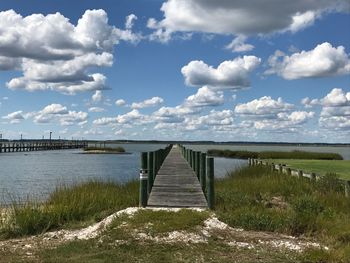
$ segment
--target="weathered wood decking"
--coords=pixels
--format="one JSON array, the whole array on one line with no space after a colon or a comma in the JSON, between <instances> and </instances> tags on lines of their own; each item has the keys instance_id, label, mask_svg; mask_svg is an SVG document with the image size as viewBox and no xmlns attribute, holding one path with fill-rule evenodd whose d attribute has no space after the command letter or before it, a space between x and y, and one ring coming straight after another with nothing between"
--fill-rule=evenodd
<instances>
[{"instance_id":1,"label":"weathered wood decking","mask_svg":"<svg viewBox=\"0 0 350 263\"><path fill-rule=\"evenodd\" d=\"M204 195L197 177L187 162L182 156L179 147L174 146L166 158L155 179L151 193L148 200L148 206L153 207L198 207L207 208L207 202Z\"/></svg>"}]
</instances>

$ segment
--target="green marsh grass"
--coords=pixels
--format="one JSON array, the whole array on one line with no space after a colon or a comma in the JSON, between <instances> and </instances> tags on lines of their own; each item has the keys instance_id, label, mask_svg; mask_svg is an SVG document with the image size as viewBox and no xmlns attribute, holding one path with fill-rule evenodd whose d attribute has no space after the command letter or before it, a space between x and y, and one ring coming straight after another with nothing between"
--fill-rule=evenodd
<instances>
[{"instance_id":1,"label":"green marsh grass","mask_svg":"<svg viewBox=\"0 0 350 263\"><path fill-rule=\"evenodd\" d=\"M280 159L276 160L272 159L267 161L271 162L285 164L292 168L297 169L301 169L307 172L312 172L323 175L327 173L336 173L341 178L350 180L350 160L320 160L288 159Z\"/></svg>"},{"instance_id":2,"label":"green marsh grass","mask_svg":"<svg viewBox=\"0 0 350 263\"><path fill-rule=\"evenodd\" d=\"M294 151L289 152L271 151L254 152L252 151L239 151L223 150L211 149L207 151L208 155L214 156L230 158L249 159L248 158L271 159L301 159L324 160L343 160L343 158L340 154L334 153L320 153L316 152Z\"/></svg>"},{"instance_id":3,"label":"green marsh grass","mask_svg":"<svg viewBox=\"0 0 350 263\"><path fill-rule=\"evenodd\" d=\"M125 151L126 150L122 147L114 147L116 148L108 147L88 147L84 148L84 151L98 151L115 152L124 153Z\"/></svg>"},{"instance_id":4,"label":"green marsh grass","mask_svg":"<svg viewBox=\"0 0 350 263\"><path fill-rule=\"evenodd\" d=\"M65 226L69 227L80 226L85 223L89 223L97 221L114 212L132 206L137 206L138 202L138 183L134 181L123 185L109 182L90 182L74 185L76 186L60 186L49 196L48 200L42 203L36 202L25 202L24 204L12 203L12 206L9 210L10 214L5 222L4 220L0 226L0 235L4 238L14 237L42 233L48 230L57 229Z\"/></svg>"},{"instance_id":5,"label":"green marsh grass","mask_svg":"<svg viewBox=\"0 0 350 263\"><path fill-rule=\"evenodd\" d=\"M327 175L315 183L305 178L300 178L272 172L269 167L259 166L243 168L222 179L216 181L216 212L221 220L234 227L242 227L247 230L270 231L291 235L312 237L333 249L327 254L332 259L328 262L346 262L350 257L350 198L346 198L343 193L343 187L334 175Z\"/></svg>"}]
</instances>

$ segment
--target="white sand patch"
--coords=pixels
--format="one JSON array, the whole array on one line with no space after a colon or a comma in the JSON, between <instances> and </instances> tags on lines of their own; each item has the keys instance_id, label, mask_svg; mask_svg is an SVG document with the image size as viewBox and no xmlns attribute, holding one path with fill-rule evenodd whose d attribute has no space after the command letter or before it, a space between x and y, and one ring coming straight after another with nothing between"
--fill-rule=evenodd
<instances>
[{"instance_id":1,"label":"white sand patch","mask_svg":"<svg viewBox=\"0 0 350 263\"><path fill-rule=\"evenodd\" d=\"M140 208L138 207L130 207L123 210L121 210L107 217L101 221L88 227L82 229L70 231L68 230L63 230L51 232L44 234L44 237L49 239L52 238L61 238L65 240L72 240L76 239L83 240L94 238L96 237L111 224L113 220L119 216L126 214L127 215L131 216L135 214L136 212L140 210Z\"/></svg>"},{"instance_id":2,"label":"white sand patch","mask_svg":"<svg viewBox=\"0 0 350 263\"><path fill-rule=\"evenodd\" d=\"M275 248L281 249L285 249L298 252L303 252L305 249L310 248L323 249L327 250L329 249L328 247L324 247L317 243L311 242L296 241L286 240L280 240L264 241L258 240L259 244L262 244L271 246Z\"/></svg>"},{"instance_id":3,"label":"white sand patch","mask_svg":"<svg viewBox=\"0 0 350 263\"><path fill-rule=\"evenodd\" d=\"M244 242L231 241L231 242L226 243L230 246L231 246L235 247L240 248L255 249L255 246L254 245L250 243Z\"/></svg>"},{"instance_id":4,"label":"white sand patch","mask_svg":"<svg viewBox=\"0 0 350 263\"><path fill-rule=\"evenodd\" d=\"M148 208L134 207L130 207L123 210L121 210L107 217L101 221L88 227L82 229L70 231L68 230L64 230L49 232L44 235L44 238L49 239L53 238L54 239L61 238L64 240L75 240L73 239L84 240L91 239L96 237L112 223L114 219L122 215L132 216L136 213L141 210L164 211L177 212L183 209L181 208ZM206 210L201 208L186 208L191 210L200 212Z\"/></svg>"},{"instance_id":5,"label":"white sand patch","mask_svg":"<svg viewBox=\"0 0 350 263\"><path fill-rule=\"evenodd\" d=\"M165 236L156 236L154 237L145 233L141 232L135 233L135 239L146 241L152 241L160 243L176 243L180 242L189 243L207 243L207 239L204 237L198 234L190 232L182 231L173 231L166 234L168 235Z\"/></svg>"}]
</instances>

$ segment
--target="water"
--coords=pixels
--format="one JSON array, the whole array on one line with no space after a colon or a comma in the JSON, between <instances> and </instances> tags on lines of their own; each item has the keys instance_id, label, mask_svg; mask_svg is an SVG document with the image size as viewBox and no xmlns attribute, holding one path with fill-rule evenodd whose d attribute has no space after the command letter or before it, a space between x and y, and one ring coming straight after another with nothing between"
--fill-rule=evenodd
<instances>
[{"instance_id":1,"label":"water","mask_svg":"<svg viewBox=\"0 0 350 263\"><path fill-rule=\"evenodd\" d=\"M32 152L4 153L0 153L0 203L7 203L12 199L24 199L28 198L33 199L43 200L60 184L70 185L76 183L92 180L120 182L122 183L138 178L140 162L140 152L145 151L153 151L166 146L159 144L120 144L112 146L122 146L131 154L123 155L105 154L107 155L79 154L82 150L71 150ZM197 145L191 145L190 148L203 151L214 148L235 150L237 149L261 151L262 150L291 150L296 149L300 150L337 152L343 155L344 159L350 159L350 147L307 147L275 146L261 146ZM242 160L219 158L215 158L215 177L224 177L228 172L247 164L246 160Z\"/></svg>"}]
</instances>

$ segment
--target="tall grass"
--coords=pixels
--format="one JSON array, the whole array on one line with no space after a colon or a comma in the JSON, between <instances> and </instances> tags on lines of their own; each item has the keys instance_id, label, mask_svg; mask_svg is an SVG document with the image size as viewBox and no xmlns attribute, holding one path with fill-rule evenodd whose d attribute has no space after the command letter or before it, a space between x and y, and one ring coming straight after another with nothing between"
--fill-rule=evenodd
<instances>
[{"instance_id":1,"label":"tall grass","mask_svg":"<svg viewBox=\"0 0 350 263\"><path fill-rule=\"evenodd\" d=\"M87 147L83 149L85 150L83 151L100 151L113 152L117 152L124 153L125 151L126 150L122 147L114 147L116 148L108 147Z\"/></svg>"},{"instance_id":2,"label":"tall grass","mask_svg":"<svg viewBox=\"0 0 350 263\"><path fill-rule=\"evenodd\" d=\"M41 233L52 229L56 229L66 225L80 224L85 221L97 221L115 211L131 206L136 206L138 202L138 184L136 181L122 185L113 183L97 182L92 182L84 183L73 186L60 186L51 194L47 201L43 203L29 202L22 204L13 203L11 208L8 211L7 219L2 221L0 228L0 235L5 238L26 235Z\"/></svg>"},{"instance_id":3,"label":"tall grass","mask_svg":"<svg viewBox=\"0 0 350 263\"><path fill-rule=\"evenodd\" d=\"M309 236L320 240L334 249L331 255L333 262L343 262L350 257L350 250L345 248L350 246L350 199L343 195L343 186L339 183L334 175L327 175L315 183L305 178L292 177L276 172L272 172L269 168L261 166L243 168L216 182L216 211L220 218L231 226L254 230L271 231L294 235Z\"/></svg>"},{"instance_id":4,"label":"tall grass","mask_svg":"<svg viewBox=\"0 0 350 263\"><path fill-rule=\"evenodd\" d=\"M340 154L336 153L320 153L316 152L294 151L289 152L271 151L254 152L252 151L237 151L225 150L211 149L206 152L210 155L221 157L246 159L250 158L271 159L303 159L326 160L343 160L343 158Z\"/></svg>"}]
</instances>

